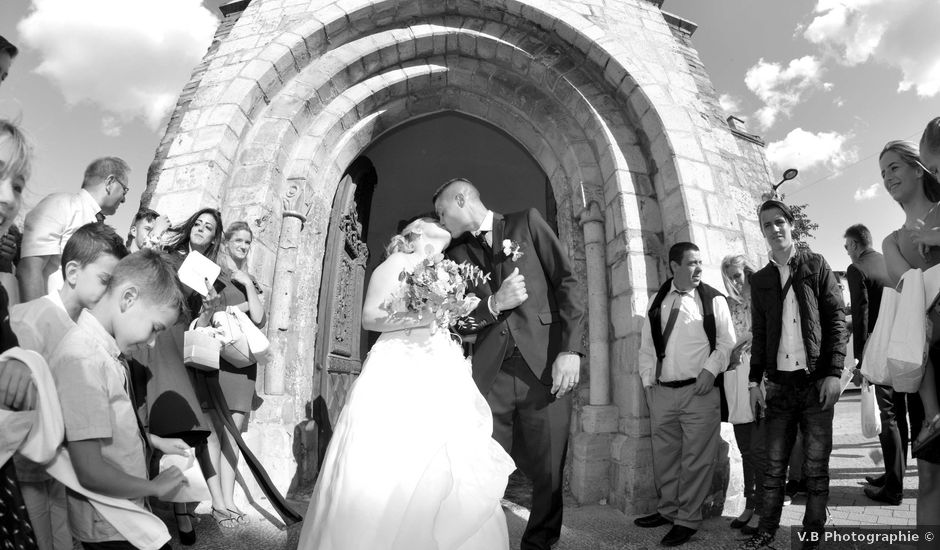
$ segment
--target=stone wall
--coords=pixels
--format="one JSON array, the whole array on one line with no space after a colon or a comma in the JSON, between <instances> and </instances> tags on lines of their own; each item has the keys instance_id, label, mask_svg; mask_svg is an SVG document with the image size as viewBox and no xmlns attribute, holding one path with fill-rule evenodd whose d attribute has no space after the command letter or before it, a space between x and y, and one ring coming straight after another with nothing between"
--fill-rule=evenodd
<instances>
[{"instance_id":1,"label":"stone wall","mask_svg":"<svg viewBox=\"0 0 940 550\"><path fill-rule=\"evenodd\" d=\"M268 292L272 349L258 392L265 402L253 417L250 434L271 475L282 489L309 486L309 415L320 279L327 227L337 183L348 165L374 140L403 122L451 110L494 125L520 142L547 174L558 205L558 232L589 295L607 299L591 302L591 353L585 364L574 420L570 488L581 503L608 499L629 514L649 511L654 503L647 407L636 371L640 329L650 295L666 277L665 248L680 239L699 243L710 267L708 281L720 285L716 269L723 254L739 250L755 258L764 247L755 231L756 192L771 181L757 138L730 129L718 109L716 95L691 43L693 25L660 11L660 2L635 0L254 0L231 5L215 42L182 95L149 174L146 197L160 211L188 212L201 205L219 205L226 219L247 219L256 232L251 269ZM599 237L588 235L599 224Z\"/></svg>"}]
</instances>

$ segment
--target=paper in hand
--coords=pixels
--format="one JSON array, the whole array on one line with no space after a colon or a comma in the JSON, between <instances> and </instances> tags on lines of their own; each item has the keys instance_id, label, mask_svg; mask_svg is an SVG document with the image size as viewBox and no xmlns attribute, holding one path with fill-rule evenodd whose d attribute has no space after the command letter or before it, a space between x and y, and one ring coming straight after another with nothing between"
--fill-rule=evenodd
<instances>
[{"instance_id":1,"label":"paper in hand","mask_svg":"<svg viewBox=\"0 0 940 550\"><path fill-rule=\"evenodd\" d=\"M178 270L178 276L181 282L204 297L208 296L209 290L208 285L212 285L218 277L221 270L220 266L216 264L197 251L191 250Z\"/></svg>"},{"instance_id":2,"label":"paper in hand","mask_svg":"<svg viewBox=\"0 0 940 550\"><path fill-rule=\"evenodd\" d=\"M185 481L178 489L160 499L167 502L198 502L210 500L211 496L201 470L194 457L195 450L190 449L187 456L171 455L162 456L159 463L160 474L173 466L177 467L184 475Z\"/></svg>"}]
</instances>

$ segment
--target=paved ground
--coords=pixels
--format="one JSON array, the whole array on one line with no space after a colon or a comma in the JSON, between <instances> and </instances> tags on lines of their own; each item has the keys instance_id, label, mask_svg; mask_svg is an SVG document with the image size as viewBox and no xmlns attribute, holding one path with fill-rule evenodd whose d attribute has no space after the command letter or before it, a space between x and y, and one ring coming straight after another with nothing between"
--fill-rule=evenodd
<instances>
[{"instance_id":1,"label":"paved ground","mask_svg":"<svg viewBox=\"0 0 940 550\"><path fill-rule=\"evenodd\" d=\"M867 440L860 435L859 418L859 398L856 392L846 394L837 406L831 467L830 524L838 526L863 525L906 526L915 524L917 474L915 465L909 468L905 483L905 501L899 506L880 506L863 495L864 476L882 472L880 449L877 439ZM555 550L616 550L657 548L668 527L641 529L632 525L632 519L607 506L570 506L566 508L562 538ZM200 514L202 520L197 526L198 540L194 550L249 549L293 550L297 544L299 525L284 529L272 524L273 519L261 503L251 514L252 520L249 525L221 531L209 515ZM739 545L740 535L727 527L732 516L709 519L690 542L682 547L689 550L732 549ZM517 549L528 510L507 500L505 504L513 550ZM801 524L805 498L799 496L783 510L782 525L792 526ZM778 550L790 548L790 529L780 528L774 548ZM855 549L880 547L860 544L825 545L830 549ZM302 513L306 510L306 503L296 501L295 508ZM171 515L165 511L157 511L172 525ZM174 538L173 547L180 547Z\"/></svg>"}]
</instances>

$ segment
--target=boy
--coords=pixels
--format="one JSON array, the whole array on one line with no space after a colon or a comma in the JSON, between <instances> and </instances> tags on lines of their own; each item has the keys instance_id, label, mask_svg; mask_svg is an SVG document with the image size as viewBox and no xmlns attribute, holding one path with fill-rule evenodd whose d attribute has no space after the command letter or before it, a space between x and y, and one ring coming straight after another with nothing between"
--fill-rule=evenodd
<instances>
[{"instance_id":1,"label":"boy","mask_svg":"<svg viewBox=\"0 0 940 550\"><path fill-rule=\"evenodd\" d=\"M136 214L129 231L126 243L128 250L133 253L144 248L150 235L155 223L161 216L155 211L149 208L141 208Z\"/></svg>"},{"instance_id":2,"label":"boy","mask_svg":"<svg viewBox=\"0 0 940 550\"><path fill-rule=\"evenodd\" d=\"M121 260L114 269L105 294L93 308L81 312L74 327L68 331L49 359L59 396L66 430L66 442L78 480L87 489L108 496L128 499L143 507L147 506L146 498L150 496L162 497L176 490L185 480L177 468L171 468L150 481L147 475L146 444L130 393L130 379L124 355L139 345L152 344L157 333L174 324L181 310L183 298L176 281L176 273L165 254L151 250L142 250ZM128 548L134 547L81 496L69 493L69 519L74 537L81 541L85 550Z\"/></svg>"},{"instance_id":3,"label":"boy","mask_svg":"<svg viewBox=\"0 0 940 550\"><path fill-rule=\"evenodd\" d=\"M10 312L10 323L21 347L35 351L47 359L68 330L73 327L82 310L94 306L105 292L113 270L119 260L128 254L120 236L109 226L99 223L91 223L83 226L74 233L65 246L62 257L63 289L26 303L13 306ZM47 474L42 466L17 455L14 458L23 496L40 550L72 550L72 541L68 529L65 487Z\"/></svg>"},{"instance_id":4,"label":"boy","mask_svg":"<svg viewBox=\"0 0 940 550\"><path fill-rule=\"evenodd\" d=\"M764 483L763 515L760 520L757 533L741 546L741 550L756 550L770 546L778 529L784 497L784 483L787 465L799 426L802 436L807 499L803 523L803 550L818 549L822 530L826 522L829 490L829 461L832 448L833 408L841 393L841 378L847 341L842 294L836 278L825 259L821 255L797 249L792 237L794 217L788 206L778 200L767 200L761 206L758 213L762 232L770 249L770 262L751 277L752 321L752 340L749 389L752 408L759 403L766 412L766 439L767 459ZM766 398L762 392L760 383L766 373Z\"/></svg>"}]
</instances>

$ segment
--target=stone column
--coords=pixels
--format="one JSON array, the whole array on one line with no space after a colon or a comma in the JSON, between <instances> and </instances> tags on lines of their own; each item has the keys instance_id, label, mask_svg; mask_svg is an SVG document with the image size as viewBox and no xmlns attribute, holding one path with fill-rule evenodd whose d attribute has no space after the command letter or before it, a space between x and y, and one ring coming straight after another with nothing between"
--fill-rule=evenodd
<instances>
[{"instance_id":1,"label":"stone column","mask_svg":"<svg viewBox=\"0 0 940 550\"><path fill-rule=\"evenodd\" d=\"M609 339L609 296L607 280L606 245L603 213L599 204L592 200L579 214L579 222L584 233L588 296L589 364L590 373L589 404L583 407L580 414L581 430L572 440L574 462L572 467L571 488L573 494L580 503L593 503L605 501L610 491L611 442L618 429L618 406L610 404Z\"/></svg>"},{"instance_id":2,"label":"stone column","mask_svg":"<svg viewBox=\"0 0 940 550\"><path fill-rule=\"evenodd\" d=\"M264 390L267 395L283 395L285 391L285 364L287 359L288 333L291 327L291 318L298 244L300 233L306 220L305 216L299 211L303 204L302 190L306 180L290 180L286 195L283 201L282 215L283 219L277 247L277 258L272 286L272 297L270 306L269 337L271 344L269 354L270 359L265 366L264 377Z\"/></svg>"}]
</instances>

